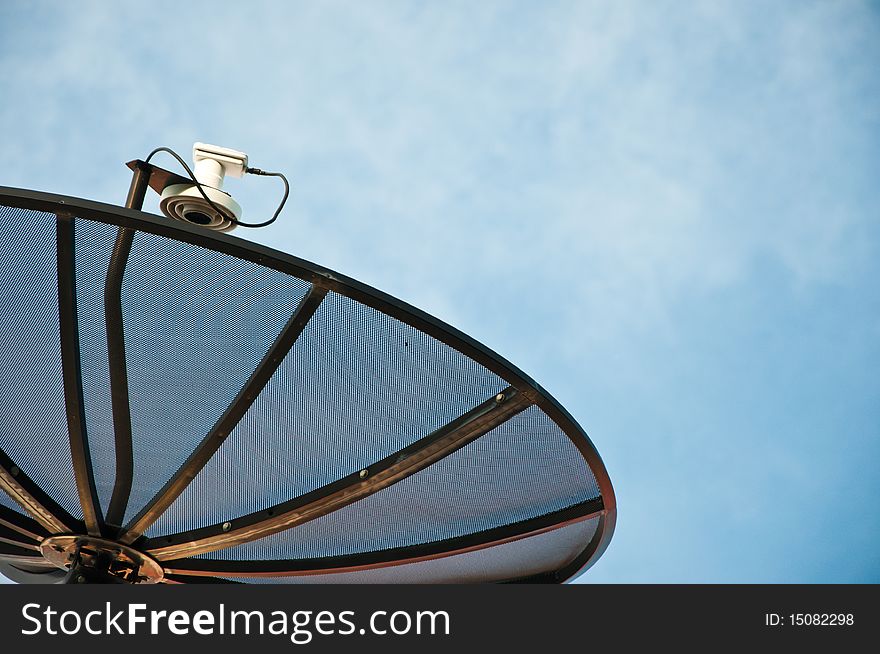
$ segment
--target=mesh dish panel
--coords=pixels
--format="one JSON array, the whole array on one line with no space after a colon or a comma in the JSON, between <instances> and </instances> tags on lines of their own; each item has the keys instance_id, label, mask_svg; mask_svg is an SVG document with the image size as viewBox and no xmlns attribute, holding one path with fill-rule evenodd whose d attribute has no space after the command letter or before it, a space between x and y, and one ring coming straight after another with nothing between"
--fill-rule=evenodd
<instances>
[{"instance_id":1,"label":"mesh dish panel","mask_svg":"<svg viewBox=\"0 0 880 654\"><path fill-rule=\"evenodd\" d=\"M148 533L157 535L214 524L265 508L303 494L366 467L438 429L507 387L504 381L473 360L417 329L337 293L328 294L263 392L206 467ZM274 548L277 558L288 558L287 548ZM321 557L331 552L319 550L313 554ZM264 551L263 544L247 551Z\"/></svg>"},{"instance_id":2,"label":"mesh dish panel","mask_svg":"<svg viewBox=\"0 0 880 654\"><path fill-rule=\"evenodd\" d=\"M76 220L75 227L76 281L77 304L84 413L96 488L102 509L106 514L116 477L114 428L111 400L104 300L104 282L117 232L117 227L86 220Z\"/></svg>"},{"instance_id":3,"label":"mesh dish panel","mask_svg":"<svg viewBox=\"0 0 880 654\"><path fill-rule=\"evenodd\" d=\"M232 560L317 558L381 550L432 542L474 533L541 516L599 496L599 490L592 473L572 442L539 408L532 406L467 446L419 472L353 504L289 530L231 548L205 554L197 558Z\"/></svg>"},{"instance_id":4,"label":"mesh dish panel","mask_svg":"<svg viewBox=\"0 0 880 654\"><path fill-rule=\"evenodd\" d=\"M547 532L489 548L427 561L353 572L283 577L227 578L233 581L248 583L299 584L321 583L334 584L388 583L394 584L467 583L480 583L506 581L558 570L575 559L595 534L599 519L592 518Z\"/></svg>"},{"instance_id":5,"label":"mesh dish panel","mask_svg":"<svg viewBox=\"0 0 880 654\"><path fill-rule=\"evenodd\" d=\"M3 309L0 316L0 446L31 479L74 517L83 519L71 459L62 381L56 248L56 216L51 214L0 207L0 287L3 299Z\"/></svg>"},{"instance_id":6,"label":"mesh dish panel","mask_svg":"<svg viewBox=\"0 0 880 654\"><path fill-rule=\"evenodd\" d=\"M298 278L228 255L159 236L137 232L123 282L122 299L133 440L134 468L133 487L126 520L143 507L175 472L214 425L252 373L310 287Z\"/></svg>"}]
</instances>

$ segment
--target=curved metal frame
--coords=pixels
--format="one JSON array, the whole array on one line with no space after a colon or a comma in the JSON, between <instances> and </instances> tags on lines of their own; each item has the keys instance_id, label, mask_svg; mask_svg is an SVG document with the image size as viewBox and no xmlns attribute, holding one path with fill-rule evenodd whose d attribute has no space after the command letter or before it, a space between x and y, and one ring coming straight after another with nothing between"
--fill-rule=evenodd
<instances>
[{"instance_id":1,"label":"curved metal frame","mask_svg":"<svg viewBox=\"0 0 880 654\"><path fill-rule=\"evenodd\" d=\"M103 523L96 497L84 425L75 412L81 395L78 354L64 368L72 453L79 493L89 533L96 531L150 552L165 563L168 582L224 581L213 576L283 576L371 569L451 556L529 537L586 519L599 518L595 535L582 552L560 570L514 581L537 582L563 582L591 566L608 547L616 522L616 499L606 468L588 436L567 411L537 383L504 358L453 327L400 300L357 281L301 259L252 242L139 211L76 198L0 186L0 205L58 215L59 243L73 235L71 216L171 238L231 255L298 277L314 286L290 321L215 428L153 500L126 527ZM268 380L328 290L336 292L408 324L470 357L506 381L511 387L441 429L359 473L269 509L214 526L150 540L141 535L202 468ZM272 534L344 506L414 473L482 435L532 404L544 411L572 441L593 471L601 497L551 514L475 534L407 548L310 561L234 562L183 558ZM40 558L31 556L27 534L41 538L54 533L85 533L86 524L73 518L30 481L0 448L0 487L36 517L36 522L10 510L0 513L8 540L0 547L0 560L39 565ZM75 300L63 299L62 285L70 293L73 252L59 247L59 288L62 330L75 328ZM76 343L69 336L62 338L62 349L72 349ZM131 188L147 184L137 173Z\"/></svg>"}]
</instances>

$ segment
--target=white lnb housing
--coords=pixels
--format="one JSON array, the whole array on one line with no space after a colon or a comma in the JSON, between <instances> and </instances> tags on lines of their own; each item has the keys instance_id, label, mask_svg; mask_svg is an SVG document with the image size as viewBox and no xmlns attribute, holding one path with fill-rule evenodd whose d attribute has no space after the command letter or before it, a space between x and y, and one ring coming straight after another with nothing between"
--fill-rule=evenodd
<instances>
[{"instance_id":1,"label":"white lnb housing","mask_svg":"<svg viewBox=\"0 0 880 654\"><path fill-rule=\"evenodd\" d=\"M201 184L220 190L222 186L225 175L238 178L243 177L247 169L248 157L246 153L223 147L197 142L193 147L194 175Z\"/></svg>"},{"instance_id":2,"label":"white lnb housing","mask_svg":"<svg viewBox=\"0 0 880 654\"><path fill-rule=\"evenodd\" d=\"M247 170L248 157L245 153L228 148L196 142L193 147L194 175L202 187L201 191L195 183L172 184L162 191L160 201L160 210L168 217L218 231L231 231L243 214L240 205L226 192L222 190L224 176L242 177ZM207 202L203 196L202 191L212 202Z\"/></svg>"}]
</instances>

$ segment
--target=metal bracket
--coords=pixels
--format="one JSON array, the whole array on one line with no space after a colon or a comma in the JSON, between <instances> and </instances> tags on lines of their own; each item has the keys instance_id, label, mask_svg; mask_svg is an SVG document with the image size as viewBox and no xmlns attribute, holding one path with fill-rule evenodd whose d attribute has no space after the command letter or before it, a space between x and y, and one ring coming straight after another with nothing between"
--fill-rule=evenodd
<instances>
[{"instance_id":1,"label":"metal bracket","mask_svg":"<svg viewBox=\"0 0 880 654\"><path fill-rule=\"evenodd\" d=\"M161 582L164 578L164 571L161 565L148 555L116 542L87 536L65 535L46 538L40 545L40 551L45 559L62 570L68 570L67 583L104 583L153 584Z\"/></svg>"}]
</instances>

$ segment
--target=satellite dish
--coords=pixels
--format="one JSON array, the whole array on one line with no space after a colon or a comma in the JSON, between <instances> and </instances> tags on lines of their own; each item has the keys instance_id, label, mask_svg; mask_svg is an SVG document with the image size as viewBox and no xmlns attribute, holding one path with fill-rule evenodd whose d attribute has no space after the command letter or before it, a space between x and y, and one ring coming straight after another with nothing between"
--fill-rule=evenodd
<instances>
[{"instance_id":1,"label":"satellite dish","mask_svg":"<svg viewBox=\"0 0 880 654\"><path fill-rule=\"evenodd\" d=\"M563 582L594 563L609 544L616 517L615 497L607 472L591 441L570 415L534 381L494 352L448 325L384 293L304 260L193 223L139 212L148 185L158 192L190 180L137 160L126 208L45 193L0 187L0 382L0 572L22 583L174 583L237 582L312 583Z\"/></svg>"}]
</instances>

